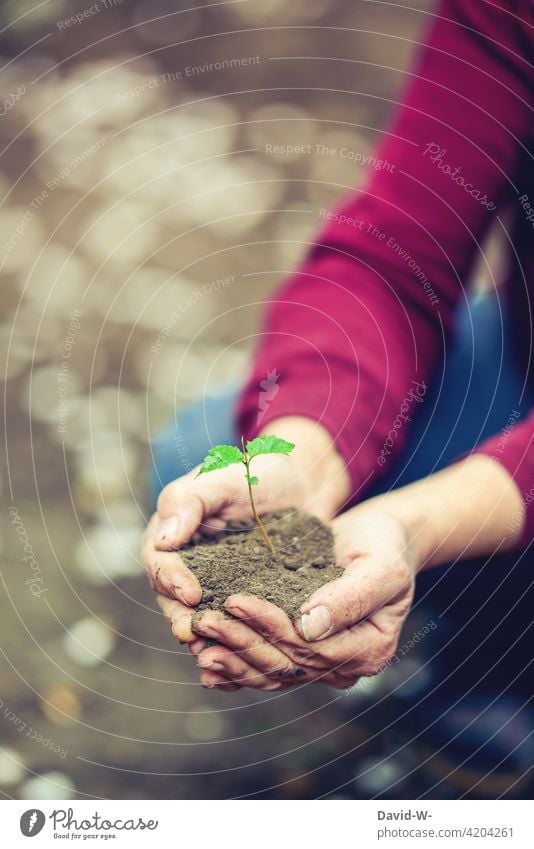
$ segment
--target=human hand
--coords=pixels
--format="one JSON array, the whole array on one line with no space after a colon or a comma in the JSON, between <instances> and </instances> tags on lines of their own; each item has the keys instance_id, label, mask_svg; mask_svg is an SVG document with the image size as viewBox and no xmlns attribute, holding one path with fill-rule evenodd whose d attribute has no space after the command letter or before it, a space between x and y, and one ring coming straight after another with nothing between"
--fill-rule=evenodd
<instances>
[{"instance_id":1,"label":"human hand","mask_svg":"<svg viewBox=\"0 0 534 849\"><path fill-rule=\"evenodd\" d=\"M164 488L159 497L157 513L151 518L144 537L143 563L153 589L190 607L198 604L201 598L201 588L196 578L176 553L199 530L205 533L220 531L230 519L253 518L241 466L230 466L197 479L198 468L179 478ZM253 492L259 513L292 507L301 508L325 520L331 517L347 497L349 489L348 473L327 432L320 426L308 419L294 417L277 420L268 427L273 430L296 443L296 447L290 456L265 455L255 458L255 469L260 481ZM187 635L181 631L183 640Z\"/></svg>"},{"instance_id":2,"label":"human hand","mask_svg":"<svg viewBox=\"0 0 534 849\"><path fill-rule=\"evenodd\" d=\"M403 624L412 603L415 579L416 561L402 523L388 513L377 513L364 504L349 511L333 521L337 561L344 569L344 575L318 589L301 608L302 614L294 624L279 607L253 596L233 595L224 604L232 619L217 611L205 611L192 627L199 638L190 645L201 670L201 681L204 685L230 689L245 685L265 690L278 690L306 682L319 681L341 689L351 686L361 677L377 674L394 654ZM191 613L185 606L163 600L164 612L173 623L173 632L178 634L191 627ZM217 645L207 647L203 639L217 640Z\"/></svg>"},{"instance_id":3,"label":"human hand","mask_svg":"<svg viewBox=\"0 0 534 849\"><path fill-rule=\"evenodd\" d=\"M321 680L339 687L354 683L359 676L377 673L394 653L400 631L411 604L416 571L460 559L510 550L517 545L523 532L525 511L520 491L510 473L490 457L479 454L467 458L424 479L376 497L343 514L331 524L335 532L338 562L346 567L342 577L320 588L302 608L302 616L294 625L280 609L255 597L231 596L225 606L237 618L228 620L213 612L206 612L194 629L226 645L208 647L199 639L189 645L202 671L201 680L206 686L237 687L237 682L270 690L309 680ZM178 626L191 621L187 609L166 610Z\"/></svg>"}]
</instances>

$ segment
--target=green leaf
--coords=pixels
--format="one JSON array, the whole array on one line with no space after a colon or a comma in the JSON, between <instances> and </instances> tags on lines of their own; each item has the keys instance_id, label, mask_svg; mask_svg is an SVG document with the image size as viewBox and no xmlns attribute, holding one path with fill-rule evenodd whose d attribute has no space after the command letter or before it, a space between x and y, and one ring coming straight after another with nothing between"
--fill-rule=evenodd
<instances>
[{"instance_id":1,"label":"green leaf","mask_svg":"<svg viewBox=\"0 0 534 849\"><path fill-rule=\"evenodd\" d=\"M249 478L249 483L252 485L256 485L259 483L259 479L257 476L253 476Z\"/></svg>"},{"instance_id":2,"label":"green leaf","mask_svg":"<svg viewBox=\"0 0 534 849\"><path fill-rule=\"evenodd\" d=\"M263 454L277 453L282 454L288 454L294 449L295 445L281 438L271 435L265 435L256 438L246 444L246 448L251 458L258 455Z\"/></svg>"},{"instance_id":3,"label":"green leaf","mask_svg":"<svg viewBox=\"0 0 534 849\"><path fill-rule=\"evenodd\" d=\"M209 449L208 453L205 457L197 476L201 474L224 468L230 465L243 462L245 458L239 448L231 445L216 445Z\"/></svg>"}]
</instances>

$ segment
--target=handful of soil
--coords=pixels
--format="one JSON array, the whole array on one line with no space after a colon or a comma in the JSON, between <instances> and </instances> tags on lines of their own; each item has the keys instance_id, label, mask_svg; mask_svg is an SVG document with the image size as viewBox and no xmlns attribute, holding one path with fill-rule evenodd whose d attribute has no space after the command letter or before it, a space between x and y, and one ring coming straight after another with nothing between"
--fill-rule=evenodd
<instances>
[{"instance_id":1,"label":"handful of soil","mask_svg":"<svg viewBox=\"0 0 534 849\"><path fill-rule=\"evenodd\" d=\"M340 575L343 570L334 562L333 539L332 531L315 517L290 509L269 514L262 519L276 551L275 557L270 552L259 530L252 520L230 521L222 533L209 537L199 536L198 540L187 545L180 552L180 556L198 579L203 591L202 599L196 610L197 614L208 609L224 610L224 601L232 594L240 593L258 596L279 606L293 619L298 615L300 606L319 587Z\"/></svg>"}]
</instances>

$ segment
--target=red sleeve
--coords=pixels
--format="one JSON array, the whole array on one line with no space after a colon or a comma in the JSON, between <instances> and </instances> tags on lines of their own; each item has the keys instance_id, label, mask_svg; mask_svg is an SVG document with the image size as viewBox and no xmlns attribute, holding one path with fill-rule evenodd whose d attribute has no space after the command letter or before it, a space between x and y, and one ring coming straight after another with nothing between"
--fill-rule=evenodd
<instances>
[{"instance_id":1,"label":"red sleeve","mask_svg":"<svg viewBox=\"0 0 534 849\"><path fill-rule=\"evenodd\" d=\"M524 517L525 524L521 538L518 542L517 548L525 547L534 540L534 411L531 411L527 418L517 423L510 422L508 426L496 435L477 446L474 453L482 453L488 455L500 463L513 478L521 494L523 505L523 514L513 518L518 527L522 522Z\"/></svg>"},{"instance_id":2,"label":"red sleeve","mask_svg":"<svg viewBox=\"0 0 534 849\"><path fill-rule=\"evenodd\" d=\"M496 211L515 188L510 179L531 125L524 25L509 10L511 4L447 0L442 5L410 85L404 105L377 152L373 175L363 191L356 192L343 207L333 212L317 211L326 224L306 261L275 296L269 308L251 374L238 404L240 431L251 437L273 420L285 415L302 415L321 422L332 435L348 466L355 496L388 467L405 442L404 416L424 397L425 383L445 341L454 305L461 296L481 239ZM275 370L279 375L278 391L269 390L262 403L262 384Z\"/></svg>"}]
</instances>

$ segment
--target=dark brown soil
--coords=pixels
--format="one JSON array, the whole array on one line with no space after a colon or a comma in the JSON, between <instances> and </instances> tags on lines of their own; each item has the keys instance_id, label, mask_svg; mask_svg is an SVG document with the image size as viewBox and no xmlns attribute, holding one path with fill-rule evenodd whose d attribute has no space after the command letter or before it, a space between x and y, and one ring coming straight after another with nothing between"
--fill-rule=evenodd
<instances>
[{"instance_id":1,"label":"dark brown soil","mask_svg":"<svg viewBox=\"0 0 534 849\"><path fill-rule=\"evenodd\" d=\"M341 568L335 565L333 554L333 537L330 529L314 517L294 510L286 510L270 514L262 519L276 551L276 556L272 555L253 521L230 521L224 531L215 537L202 537L180 550L180 555L199 580L203 590L202 600L196 611L201 612L207 609L224 609L224 602L228 596L237 593L251 594L272 602L280 607L292 618L296 617L302 603L319 587L341 574Z\"/></svg>"}]
</instances>

